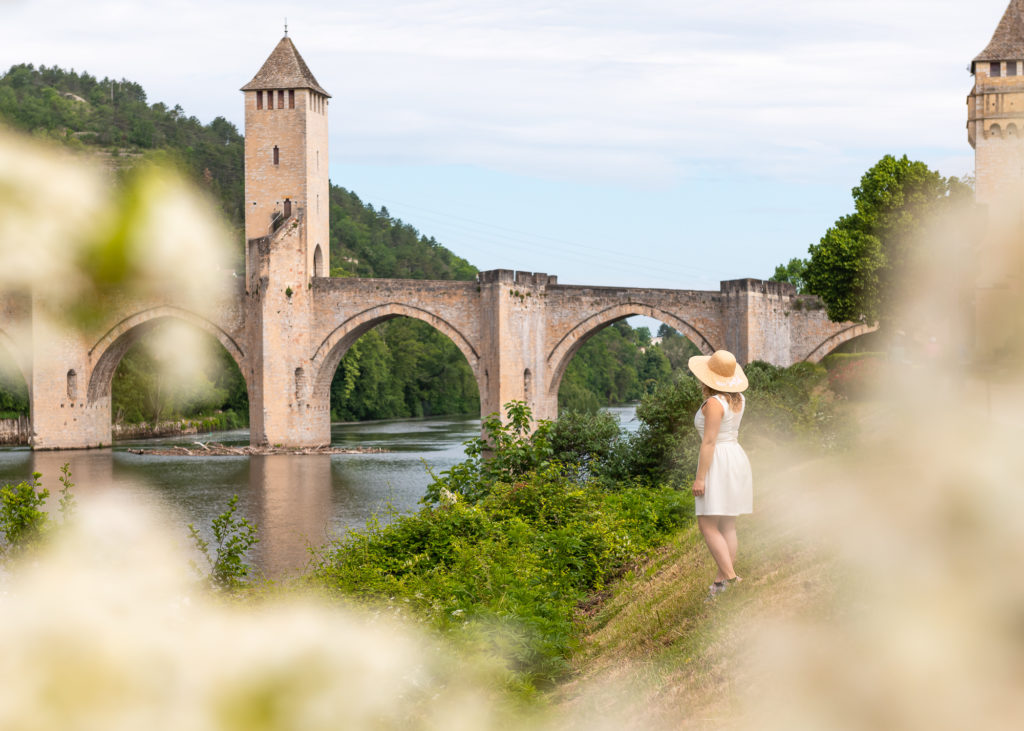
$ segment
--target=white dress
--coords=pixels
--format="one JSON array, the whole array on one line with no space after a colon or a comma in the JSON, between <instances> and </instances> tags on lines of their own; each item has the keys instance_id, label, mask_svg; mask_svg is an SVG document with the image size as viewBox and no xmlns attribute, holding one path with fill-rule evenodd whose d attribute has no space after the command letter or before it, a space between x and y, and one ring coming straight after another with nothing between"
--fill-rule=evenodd
<instances>
[{"instance_id":1,"label":"white dress","mask_svg":"<svg viewBox=\"0 0 1024 731\"><path fill-rule=\"evenodd\" d=\"M705 480L705 495L695 498L695 511L697 515L719 515L732 516L751 513L753 504L752 473L747 455L738 442L738 431L745 408L745 398L740 413L734 413L725 397L715 396L724 408L724 414L714 448L713 458ZM705 424L705 416L699 408L694 419L694 424L703 439Z\"/></svg>"}]
</instances>

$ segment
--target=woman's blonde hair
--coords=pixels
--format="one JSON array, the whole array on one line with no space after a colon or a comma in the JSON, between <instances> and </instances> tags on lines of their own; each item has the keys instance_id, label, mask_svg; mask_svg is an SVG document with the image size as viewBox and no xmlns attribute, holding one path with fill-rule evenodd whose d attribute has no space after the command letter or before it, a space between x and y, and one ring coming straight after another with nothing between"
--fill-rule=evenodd
<instances>
[{"instance_id":1,"label":"woman's blonde hair","mask_svg":"<svg viewBox=\"0 0 1024 731\"><path fill-rule=\"evenodd\" d=\"M715 396L724 396L728 400L732 413L739 413L743 407L743 396L739 393L732 393L722 392L714 389L705 384L701 384L705 400L709 399Z\"/></svg>"}]
</instances>

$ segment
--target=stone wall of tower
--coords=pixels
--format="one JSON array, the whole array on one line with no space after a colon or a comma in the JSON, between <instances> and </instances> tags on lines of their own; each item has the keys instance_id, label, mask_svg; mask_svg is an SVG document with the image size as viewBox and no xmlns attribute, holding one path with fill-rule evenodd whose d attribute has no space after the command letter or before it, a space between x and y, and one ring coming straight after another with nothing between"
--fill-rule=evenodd
<instances>
[{"instance_id":1,"label":"stone wall of tower","mask_svg":"<svg viewBox=\"0 0 1024 731\"><path fill-rule=\"evenodd\" d=\"M993 353L1004 349L1010 341L1023 335L1018 313L1022 286L1024 214L1024 76L1020 75L1022 63L1016 61L998 61L1000 76L991 76L991 62L975 62L975 86L968 98L968 138L975 150L976 200L983 214L985 225L977 250L975 266L974 316L975 348L979 354Z\"/></svg>"},{"instance_id":2,"label":"stone wall of tower","mask_svg":"<svg viewBox=\"0 0 1024 731\"><path fill-rule=\"evenodd\" d=\"M254 239L268 235L275 215L283 213L286 199L290 200L293 215L298 207L304 211L309 245L307 256L306 277L313 276L316 246L321 246L321 274L329 275L328 240L327 98L309 89L245 91L245 159L246 239ZM262 94L262 105L257 102L257 94Z\"/></svg>"},{"instance_id":3,"label":"stone wall of tower","mask_svg":"<svg viewBox=\"0 0 1024 731\"><path fill-rule=\"evenodd\" d=\"M301 94L302 104L306 105L306 179L308 207L306 216L308 245L307 259L309 276L330 276L329 253L329 198L328 147L328 98L312 90L296 90L297 97ZM316 251L319 246L321 254L316 258Z\"/></svg>"},{"instance_id":4,"label":"stone wall of tower","mask_svg":"<svg viewBox=\"0 0 1024 731\"><path fill-rule=\"evenodd\" d=\"M1024 182L1024 149L1020 142L1024 136L1024 75L990 77L988 62L980 62L976 64L975 87L968 99L968 124L969 140L975 148L976 160L976 200L986 206L999 205L996 215L1005 215L1005 204L1020 197L1021 187ZM1000 64L1005 75L1007 61ZM1018 66L1019 62L1008 62Z\"/></svg>"}]
</instances>

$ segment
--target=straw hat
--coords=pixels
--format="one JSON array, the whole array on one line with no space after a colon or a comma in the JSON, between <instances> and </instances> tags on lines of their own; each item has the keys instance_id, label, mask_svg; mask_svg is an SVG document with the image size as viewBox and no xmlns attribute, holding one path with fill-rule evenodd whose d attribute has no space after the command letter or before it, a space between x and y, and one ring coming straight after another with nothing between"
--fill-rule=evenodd
<instances>
[{"instance_id":1,"label":"straw hat","mask_svg":"<svg viewBox=\"0 0 1024 731\"><path fill-rule=\"evenodd\" d=\"M691 371L701 382L715 390L726 393L737 393L746 390L749 384L747 378L731 352L724 350L718 350L710 356L694 356L689 359L688 366Z\"/></svg>"}]
</instances>

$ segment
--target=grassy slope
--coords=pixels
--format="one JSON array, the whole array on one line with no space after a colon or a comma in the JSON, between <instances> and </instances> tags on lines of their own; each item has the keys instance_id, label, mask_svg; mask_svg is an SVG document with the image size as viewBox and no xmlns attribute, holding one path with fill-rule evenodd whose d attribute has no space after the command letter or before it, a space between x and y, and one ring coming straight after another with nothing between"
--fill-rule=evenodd
<instances>
[{"instance_id":1,"label":"grassy slope","mask_svg":"<svg viewBox=\"0 0 1024 731\"><path fill-rule=\"evenodd\" d=\"M826 551L791 527L786 529L787 485L804 482L795 474L809 465L786 468L787 462L778 452L756 454L753 463L758 478L755 515L739 519L740 554L738 572L747 578L739 587L711 603L706 600L715 569L695 524L680 532L669 544L627 574L612 588L610 596L595 612L583 618L586 628L583 644L574 659L574 678L557 690L554 700L566 728L585 728L598 721L608 727L647 729L738 725L756 727L745 715L762 680L750 667L745 649L754 639L752 629L774 620L819 620L836 612L836 568Z\"/></svg>"}]
</instances>

